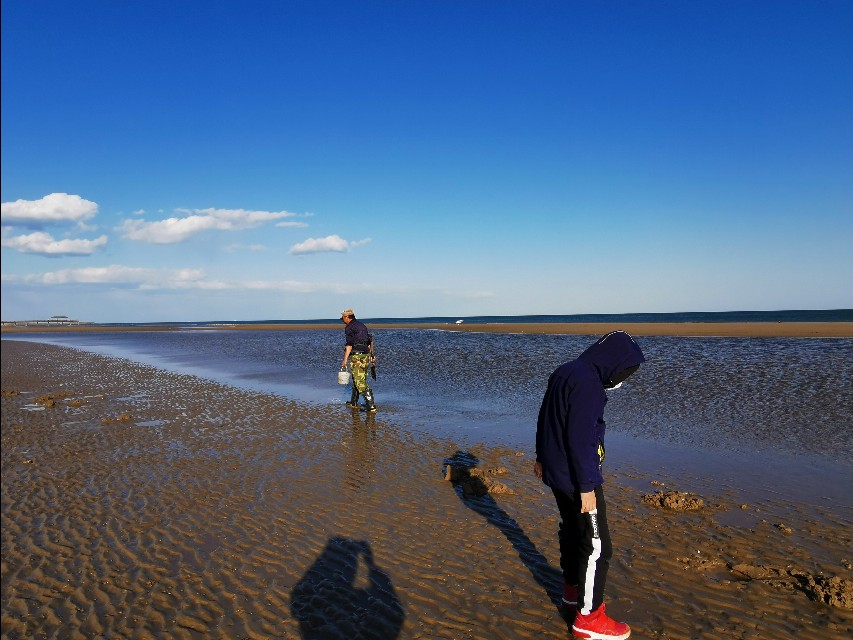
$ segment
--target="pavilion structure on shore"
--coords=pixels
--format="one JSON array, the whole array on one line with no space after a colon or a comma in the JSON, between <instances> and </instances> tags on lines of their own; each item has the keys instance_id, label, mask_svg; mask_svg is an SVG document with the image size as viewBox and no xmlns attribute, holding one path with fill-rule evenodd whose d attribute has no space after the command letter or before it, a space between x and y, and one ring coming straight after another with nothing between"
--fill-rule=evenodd
<instances>
[{"instance_id":1,"label":"pavilion structure on shore","mask_svg":"<svg viewBox=\"0 0 853 640\"><path fill-rule=\"evenodd\" d=\"M26 320L2 321L2 327L46 326L73 326L85 324L90 324L90 323L72 319L62 315L56 315L46 320Z\"/></svg>"}]
</instances>

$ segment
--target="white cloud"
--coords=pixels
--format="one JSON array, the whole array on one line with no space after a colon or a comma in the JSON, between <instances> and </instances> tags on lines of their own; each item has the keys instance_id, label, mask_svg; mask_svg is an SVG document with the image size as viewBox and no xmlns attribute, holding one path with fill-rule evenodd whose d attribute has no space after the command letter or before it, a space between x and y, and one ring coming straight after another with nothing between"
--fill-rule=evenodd
<instances>
[{"instance_id":1,"label":"white cloud","mask_svg":"<svg viewBox=\"0 0 853 640\"><path fill-rule=\"evenodd\" d=\"M131 267L120 265L111 265L104 267L94 267L59 270L42 274L32 274L24 277L24 281L53 285L60 285L77 283L94 284L135 284L143 287L150 284L157 284L164 288L172 288L181 287L204 280L204 272L196 269L162 269Z\"/></svg>"},{"instance_id":2,"label":"white cloud","mask_svg":"<svg viewBox=\"0 0 853 640\"><path fill-rule=\"evenodd\" d=\"M351 289L338 283L331 284L290 280L283 280L281 281L247 281L239 283L239 286L235 286L236 289L246 289L260 291L272 291L296 293L333 292L339 294L347 293Z\"/></svg>"},{"instance_id":3,"label":"white cloud","mask_svg":"<svg viewBox=\"0 0 853 640\"><path fill-rule=\"evenodd\" d=\"M308 223L297 221L283 221L285 222L280 222L275 225L276 227L285 228L304 228L309 226Z\"/></svg>"},{"instance_id":4,"label":"white cloud","mask_svg":"<svg viewBox=\"0 0 853 640\"><path fill-rule=\"evenodd\" d=\"M208 279L204 271L199 269L165 269L132 267L114 264L104 267L65 269L38 274L30 274L23 276L3 275L3 281L11 283L19 282L55 286L79 284L120 286L132 286L140 290L227 290L242 291L247 290L298 293L330 292L342 294L350 290L337 282L331 284L290 280L222 281Z\"/></svg>"},{"instance_id":5,"label":"white cloud","mask_svg":"<svg viewBox=\"0 0 853 640\"><path fill-rule=\"evenodd\" d=\"M262 252L267 250L267 247L265 245L257 244L248 245L236 243L225 247L225 252L231 253L239 251Z\"/></svg>"},{"instance_id":6,"label":"white cloud","mask_svg":"<svg viewBox=\"0 0 853 640\"><path fill-rule=\"evenodd\" d=\"M56 257L60 256L89 255L93 254L106 244L108 240L105 234L93 240L79 239L71 239L55 240L51 234L44 232L35 232L28 234L16 236L9 235L7 227L3 229L2 246L14 249L21 253L37 254Z\"/></svg>"},{"instance_id":7,"label":"white cloud","mask_svg":"<svg viewBox=\"0 0 853 640\"><path fill-rule=\"evenodd\" d=\"M345 253L351 248L365 244L370 242L370 238L358 241L349 242L337 235L331 235L324 238L310 238L291 247L289 251L290 254L306 254L311 253L334 252Z\"/></svg>"},{"instance_id":8,"label":"white cloud","mask_svg":"<svg viewBox=\"0 0 853 640\"><path fill-rule=\"evenodd\" d=\"M208 208L191 210L183 209L176 210L185 217L171 217L160 221L148 222L141 220L125 220L119 228L125 238L132 240L160 244L168 244L181 242L192 236L209 230L232 231L254 228L268 222L297 215L284 211L277 212L219 209Z\"/></svg>"},{"instance_id":9,"label":"white cloud","mask_svg":"<svg viewBox=\"0 0 853 640\"><path fill-rule=\"evenodd\" d=\"M71 195L64 193L52 193L38 200L17 200L13 202L7 202L0 204L0 217L3 223L9 225L18 225L32 227L39 227L50 224L56 224L81 223L97 214L99 208L96 203L86 200L77 195Z\"/></svg>"}]
</instances>

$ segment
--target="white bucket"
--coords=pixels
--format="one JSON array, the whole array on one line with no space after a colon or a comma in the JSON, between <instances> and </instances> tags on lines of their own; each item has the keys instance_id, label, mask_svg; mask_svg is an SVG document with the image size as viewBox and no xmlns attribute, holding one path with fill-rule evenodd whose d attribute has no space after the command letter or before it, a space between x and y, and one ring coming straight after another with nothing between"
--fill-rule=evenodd
<instances>
[{"instance_id":1,"label":"white bucket","mask_svg":"<svg viewBox=\"0 0 853 640\"><path fill-rule=\"evenodd\" d=\"M338 384L345 385L349 384L350 380L350 372L346 370L342 370L338 372Z\"/></svg>"}]
</instances>

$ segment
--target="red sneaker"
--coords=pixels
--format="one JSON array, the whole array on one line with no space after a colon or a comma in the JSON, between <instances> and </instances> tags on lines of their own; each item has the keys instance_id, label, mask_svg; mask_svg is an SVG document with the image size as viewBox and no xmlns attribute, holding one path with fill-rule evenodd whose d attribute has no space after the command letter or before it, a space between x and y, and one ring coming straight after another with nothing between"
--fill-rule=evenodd
<instances>
[{"instance_id":1,"label":"red sneaker","mask_svg":"<svg viewBox=\"0 0 853 640\"><path fill-rule=\"evenodd\" d=\"M563 605L568 606L575 606L577 603L577 587L564 582L562 601Z\"/></svg>"},{"instance_id":2,"label":"red sneaker","mask_svg":"<svg viewBox=\"0 0 853 640\"><path fill-rule=\"evenodd\" d=\"M602 604L599 608L587 615L578 612L572 627L573 637L594 640L626 640L630 635L630 629L627 624L615 621L605 614L605 604Z\"/></svg>"}]
</instances>

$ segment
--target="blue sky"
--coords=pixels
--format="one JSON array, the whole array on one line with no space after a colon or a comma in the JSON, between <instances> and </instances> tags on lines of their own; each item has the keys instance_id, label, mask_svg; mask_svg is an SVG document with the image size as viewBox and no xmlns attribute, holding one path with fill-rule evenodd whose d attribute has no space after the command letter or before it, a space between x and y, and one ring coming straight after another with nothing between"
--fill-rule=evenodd
<instances>
[{"instance_id":1,"label":"blue sky","mask_svg":"<svg viewBox=\"0 0 853 640\"><path fill-rule=\"evenodd\" d=\"M841 1L441 0L348 1L198 0L2 0L2 318L6 320L46 318L56 314L94 322L245 320L331 318L349 306L361 317L401 317L852 308L853 290L853 2Z\"/></svg>"}]
</instances>

